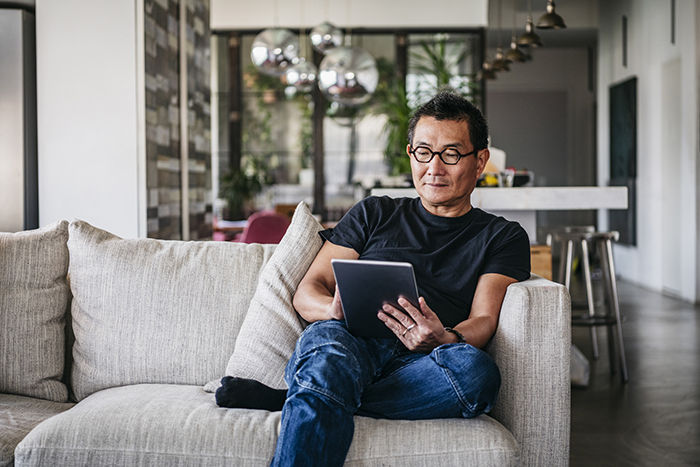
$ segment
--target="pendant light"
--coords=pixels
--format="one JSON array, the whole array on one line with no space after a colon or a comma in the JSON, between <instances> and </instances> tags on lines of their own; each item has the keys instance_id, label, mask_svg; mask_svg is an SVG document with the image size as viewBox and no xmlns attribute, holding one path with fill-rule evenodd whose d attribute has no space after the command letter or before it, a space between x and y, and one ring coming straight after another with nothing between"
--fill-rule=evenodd
<instances>
[{"instance_id":1,"label":"pendant light","mask_svg":"<svg viewBox=\"0 0 700 467\"><path fill-rule=\"evenodd\" d=\"M496 53L492 62L492 69L497 72L502 71L510 71L509 62L504 55L501 47L496 48Z\"/></svg>"},{"instance_id":2,"label":"pendant light","mask_svg":"<svg viewBox=\"0 0 700 467\"><path fill-rule=\"evenodd\" d=\"M264 30L255 37L253 43L251 50L251 59L255 66L263 73L272 76L282 76L287 68L292 65L293 61L297 58L299 48L297 36L287 29L283 28L271 28Z\"/></svg>"},{"instance_id":3,"label":"pendant light","mask_svg":"<svg viewBox=\"0 0 700 467\"><path fill-rule=\"evenodd\" d=\"M498 18L498 46L496 50L496 53L492 62L492 67L494 71L510 71L509 64L510 60L506 58L504 54L501 46L502 42L501 25L501 8L502 4L501 0L498 0L498 10L497 14Z\"/></svg>"},{"instance_id":4,"label":"pendant light","mask_svg":"<svg viewBox=\"0 0 700 467\"><path fill-rule=\"evenodd\" d=\"M319 66L318 85L323 94L331 101L347 106L357 106L363 104L369 100L376 89L379 77L375 59L370 53L361 48L352 46L352 39L348 31L345 36L345 46L332 48L326 51L325 56ZM349 0L346 4L346 15L349 22Z\"/></svg>"},{"instance_id":5,"label":"pendant light","mask_svg":"<svg viewBox=\"0 0 700 467\"><path fill-rule=\"evenodd\" d=\"M540 17L537 24L537 28L542 29L561 29L566 28L563 18L555 13L555 5L553 0L547 0L546 13Z\"/></svg>"},{"instance_id":6,"label":"pendant light","mask_svg":"<svg viewBox=\"0 0 700 467\"><path fill-rule=\"evenodd\" d=\"M516 41L516 21L515 2L513 2L513 25L511 35L511 39L509 51L508 49L504 57L512 62L525 62L526 60L525 54L520 50Z\"/></svg>"},{"instance_id":7,"label":"pendant light","mask_svg":"<svg viewBox=\"0 0 700 467\"><path fill-rule=\"evenodd\" d=\"M532 9L531 0L528 0L528 16L525 27L525 32L518 38L517 43L522 46L535 48L543 45L539 36L534 32L534 28L532 16Z\"/></svg>"},{"instance_id":8,"label":"pendant light","mask_svg":"<svg viewBox=\"0 0 700 467\"><path fill-rule=\"evenodd\" d=\"M315 65L307 61L302 55L306 53L307 48L304 30L304 2L302 0L301 5L300 23L301 23L299 38L300 46L300 50L299 57L293 61L293 65L285 70L284 75L284 79L288 86L292 86L298 91L306 93L311 91L316 82L317 73L317 69Z\"/></svg>"},{"instance_id":9,"label":"pendant light","mask_svg":"<svg viewBox=\"0 0 700 467\"><path fill-rule=\"evenodd\" d=\"M497 76L490 63L488 61L483 63L481 71L480 79L489 80L494 80L498 77Z\"/></svg>"},{"instance_id":10,"label":"pendant light","mask_svg":"<svg viewBox=\"0 0 700 467\"><path fill-rule=\"evenodd\" d=\"M287 29L278 27L277 8L277 2L275 2L273 28L266 29L261 32L254 38L251 50L251 59L254 65L263 73L272 76L281 77L287 68L291 66L298 56L299 48L298 37Z\"/></svg>"},{"instance_id":11,"label":"pendant light","mask_svg":"<svg viewBox=\"0 0 700 467\"><path fill-rule=\"evenodd\" d=\"M326 20L312 29L310 33L310 38L313 48L320 53L325 54L327 50L342 46L344 37L342 30ZM325 18L328 18L328 0L325 0L324 5L324 14Z\"/></svg>"}]
</instances>

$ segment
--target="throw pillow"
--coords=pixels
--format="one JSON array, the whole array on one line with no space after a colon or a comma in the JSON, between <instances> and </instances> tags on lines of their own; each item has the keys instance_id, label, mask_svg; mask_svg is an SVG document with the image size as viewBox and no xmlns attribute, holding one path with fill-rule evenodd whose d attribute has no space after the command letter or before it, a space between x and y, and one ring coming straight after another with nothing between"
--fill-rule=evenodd
<instances>
[{"instance_id":1,"label":"throw pillow","mask_svg":"<svg viewBox=\"0 0 700 467\"><path fill-rule=\"evenodd\" d=\"M40 398L57 402L66 402L68 397L67 389L61 380L64 369L65 320L69 296L69 292L66 276L68 268L68 251L66 244L68 237L68 222L62 221L40 229L15 233L0 233L0 392Z\"/></svg>"},{"instance_id":2,"label":"throw pillow","mask_svg":"<svg viewBox=\"0 0 700 467\"><path fill-rule=\"evenodd\" d=\"M255 289L261 267L271 256L274 246L225 242L191 242L148 239L123 239L79 220L69 225L70 285L73 294L72 321L75 338L71 379L75 397L78 401L99 390L117 386L145 383L160 383L201 385L218 375L233 350L238 331Z\"/></svg>"},{"instance_id":3,"label":"throw pillow","mask_svg":"<svg viewBox=\"0 0 700 467\"><path fill-rule=\"evenodd\" d=\"M288 389L283 378L285 366L294 349L296 341L304 328L303 322L292 306L292 297L299 283L322 245L322 241L318 233L323 227L313 216L305 202L300 202L296 209L289 227L272 256L261 272L259 282L240 330L233 353L226 368L225 374L256 380L268 386L279 389ZM219 380L208 383L204 390L212 392L219 386Z\"/></svg>"}]
</instances>

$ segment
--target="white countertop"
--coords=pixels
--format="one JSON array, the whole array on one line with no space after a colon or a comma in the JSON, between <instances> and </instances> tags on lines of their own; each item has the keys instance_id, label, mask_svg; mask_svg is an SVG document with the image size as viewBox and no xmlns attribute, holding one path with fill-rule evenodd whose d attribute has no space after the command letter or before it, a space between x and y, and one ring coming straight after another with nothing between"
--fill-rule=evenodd
<instances>
[{"instance_id":1,"label":"white countertop","mask_svg":"<svg viewBox=\"0 0 700 467\"><path fill-rule=\"evenodd\" d=\"M533 187L499 188L495 187L481 188L476 188L471 197L472 205L487 210L527 211L534 210L578 210L601 209L627 209L628 205L627 187L610 187L584 186L582 187ZM386 195L393 197L413 197L418 196L414 188L406 188L388 189L379 188L371 190L371 194L379 196Z\"/></svg>"}]
</instances>

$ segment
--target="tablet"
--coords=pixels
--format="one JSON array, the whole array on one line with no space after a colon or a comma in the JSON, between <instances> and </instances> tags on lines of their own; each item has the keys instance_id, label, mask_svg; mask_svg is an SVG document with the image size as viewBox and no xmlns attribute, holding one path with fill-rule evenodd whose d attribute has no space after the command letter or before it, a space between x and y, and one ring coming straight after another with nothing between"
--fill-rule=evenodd
<instances>
[{"instance_id":1,"label":"tablet","mask_svg":"<svg viewBox=\"0 0 700 467\"><path fill-rule=\"evenodd\" d=\"M397 298L401 295L418 308L418 293L413 268L410 263L402 262L332 259L331 262L348 330L355 335L363 337L395 337L394 333L377 317L377 313L381 310L384 303L389 303L401 309L397 302Z\"/></svg>"}]
</instances>

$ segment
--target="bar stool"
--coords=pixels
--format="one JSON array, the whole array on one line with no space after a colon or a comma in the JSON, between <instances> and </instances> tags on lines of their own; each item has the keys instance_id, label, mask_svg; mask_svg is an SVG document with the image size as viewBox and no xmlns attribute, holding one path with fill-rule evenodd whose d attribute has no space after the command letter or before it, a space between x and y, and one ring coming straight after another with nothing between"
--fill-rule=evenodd
<instances>
[{"instance_id":1,"label":"bar stool","mask_svg":"<svg viewBox=\"0 0 700 467\"><path fill-rule=\"evenodd\" d=\"M573 265L573 257L575 245L579 245L582 252L583 268L587 307L588 311L587 315L572 317L572 326L586 326L590 328L594 360L599 357L596 328L602 326L606 326L608 334L609 355L611 372L614 373L616 365L615 356L616 352L614 340L616 341L623 382L628 382L628 375L621 326L621 316L618 297L614 263L611 243L619 239L618 231L604 232L578 231L556 232L553 237L562 244L562 254L560 272L560 280L570 290ZM590 259L590 245L594 245L599 254L607 305L605 315L596 314L591 274Z\"/></svg>"}]
</instances>

